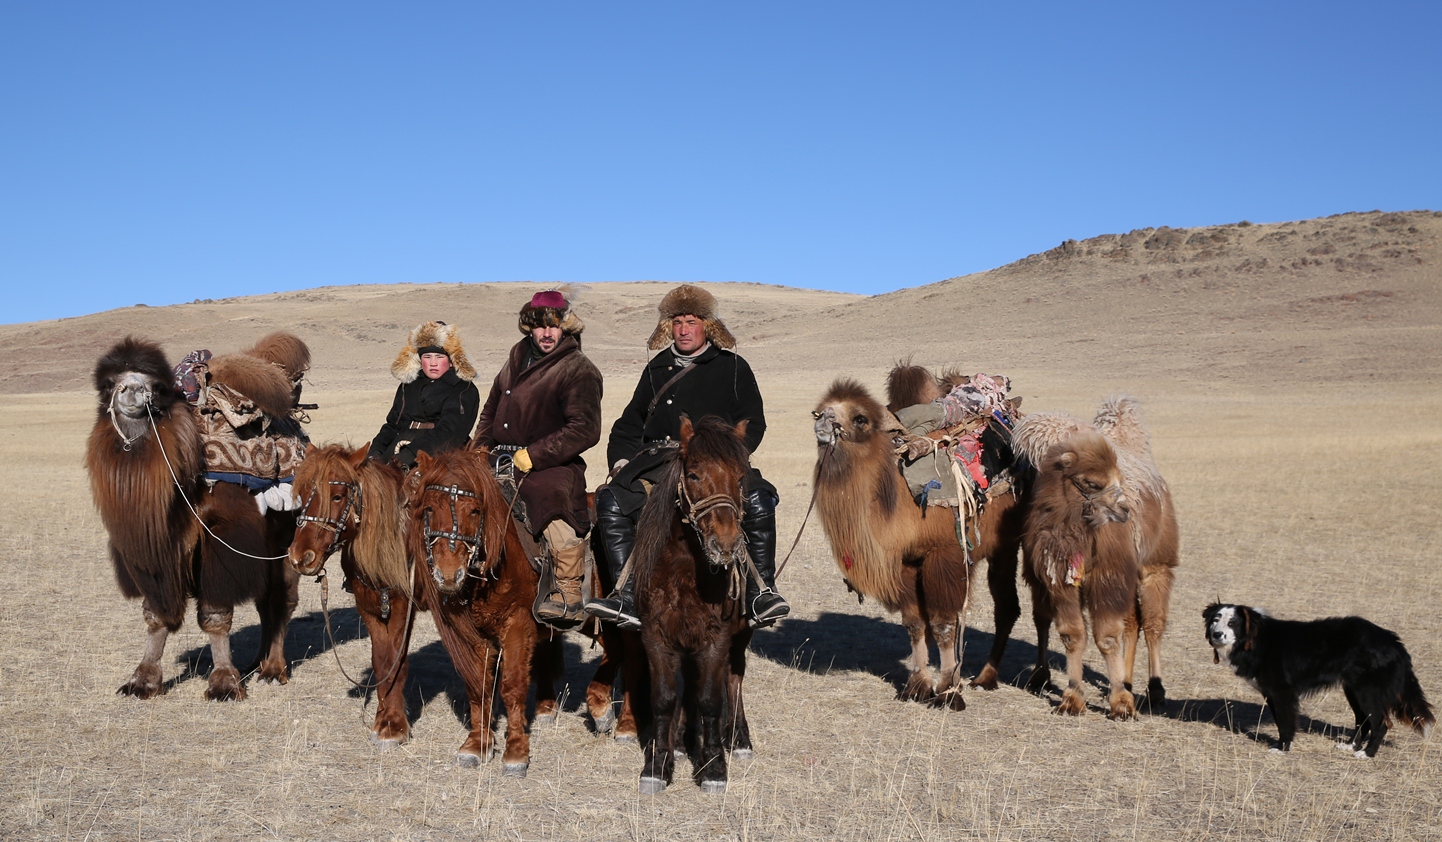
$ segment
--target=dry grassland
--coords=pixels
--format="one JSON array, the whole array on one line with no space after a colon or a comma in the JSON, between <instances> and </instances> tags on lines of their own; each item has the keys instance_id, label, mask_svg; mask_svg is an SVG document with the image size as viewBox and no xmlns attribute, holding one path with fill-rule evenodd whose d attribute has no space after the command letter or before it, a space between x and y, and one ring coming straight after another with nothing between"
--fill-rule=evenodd
<instances>
[{"instance_id":1,"label":"dry grassland","mask_svg":"<svg viewBox=\"0 0 1442 842\"><path fill-rule=\"evenodd\" d=\"M1064 409L1083 414L1119 388L1143 398L1159 463L1175 493L1184 542L1164 660L1170 699L1166 714L1110 723L1096 707L1080 719L1052 716L1054 701L1019 689L1036 651L1028 611L1019 625L1003 670L1013 685L967 693L968 710L950 713L894 700L909 645L895 618L845 592L819 527L809 526L781 582L796 614L756 637L747 688L756 759L734 765L728 794L704 798L685 776L659 797L636 794L641 752L591 735L578 703L598 653L567 644L568 715L534 731L529 778L504 780L496 763L468 772L451 764L463 736L464 694L426 616L418 621L408 696L414 723L411 743L381 754L366 741L372 708L350 690L334 659L356 675L369 658L349 596L331 589L340 643L331 651L320 623L318 587L306 580L287 647L294 671L287 687L253 686L242 704L203 701L208 652L193 621L172 639L165 660L170 693L145 703L112 694L138 661L143 638L139 607L117 595L80 459L95 407L83 381L94 351L129 329L165 339L172 357L195 346L230 351L271 326L301 323L318 356L308 398L322 403L310 431L317 441L368 438L390 401L384 370L406 326L432 314L461 323L479 369L493 372L515 335L511 317L530 286L332 289L206 305L125 310L55 323L0 327L0 568L9 584L0 611L0 832L3 839L958 839L1121 839L1418 840L1442 837L1442 767L1435 742L1395 729L1374 761L1355 760L1331 746L1351 715L1339 692L1304 703L1303 731L1289 756L1266 751L1275 727L1256 693L1213 661L1201 633L1200 609L1215 598L1261 605L1290 618L1359 612L1402 635L1431 700L1442 703L1442 622L1438 618L1442 493L1442 292L1438 274L1442 221L1432 214L1373 215L1184 232L1147 254L1154 231L1080 244L984 274L870 299L743 285L716 289L761 381L771 426L756 462L782 491L782 549L801 525L815 453L808 410L834 376L847 373L876 388L895 357L1012 374L1027 410ZM587 349L607 375L606 424L629 397L661 284L584 287ZM991 641L990 599L981 592L968 619L965 667L975 674ZM69 335L81 347L78 365L48 384L34 365L35 352ZM1273 244L1293 260L1349 257L1348 241L1382 268L1329 264L1281 270ZM256 650L258 619L248 606L237 613L237 660ZM1100 701L1101 658L1089 650L1090 700ZM1265 257L1269 268L1250 275L1238 265Z\"/></svg>"}]
</instances>

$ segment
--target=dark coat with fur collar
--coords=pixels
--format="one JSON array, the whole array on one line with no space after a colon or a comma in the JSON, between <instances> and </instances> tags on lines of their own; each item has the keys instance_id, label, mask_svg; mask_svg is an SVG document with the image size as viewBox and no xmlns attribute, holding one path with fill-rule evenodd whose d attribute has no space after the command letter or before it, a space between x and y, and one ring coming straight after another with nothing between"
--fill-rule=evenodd
<instances>
[{"instance_id":1,"label":"dark coat with fur collar","mask_svg":"<svg viewBox=\"0 0 1442 842\"><path fill-rule=\"evenodd\" d=\"M526 448L534 468L519 487L531 525L538 533L551 521L562 518L582 535L590 528L585 476L586 464L580 455L599 442L601 422L602 375L582 352L575 336L564 335L554 350L527 366L533 344L527 337L512 347L508 360L496 377L481 413L472 446L507 445Z\"/></svg>"},{"instance_id":2,"label":"dark coat with fur collar","mask_svg":"<svg viewBox=\"0 0 1442 842\"><path fill-rule=\"evenodd\" d=\"M465 445L475 423L480 406L479 391L474 384L457 376L455 368L451 368L434 381L422 375L399 385L385 423L372 441L369 451L371 456L386 459L394 458L397 443L410 441L406 449L413 453L426 452L433 455ZM411 422L430 423L436 425L429 429L411 429Z\"/></svg>"}]
</instances>

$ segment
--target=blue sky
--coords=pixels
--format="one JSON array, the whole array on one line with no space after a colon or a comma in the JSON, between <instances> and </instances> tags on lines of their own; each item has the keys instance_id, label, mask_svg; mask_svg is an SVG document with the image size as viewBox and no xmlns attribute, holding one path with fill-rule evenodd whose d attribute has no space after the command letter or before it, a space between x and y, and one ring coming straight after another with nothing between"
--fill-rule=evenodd
<instances>
[{"instance_id":1,"label":"blue sky","mask_svg":"<svg viewBox=\"0 0 1442 842\"><path fill-rule=\"evenodd\" d=\"M1293 220L1353 210L1442 208L1442 3L712 3L14 3L0 5L0 323L27 321L126 307L350 283L655 280L747 281L876 293L995 267L1070 239L1142 227Z\"/></svg>"}]
</instances>

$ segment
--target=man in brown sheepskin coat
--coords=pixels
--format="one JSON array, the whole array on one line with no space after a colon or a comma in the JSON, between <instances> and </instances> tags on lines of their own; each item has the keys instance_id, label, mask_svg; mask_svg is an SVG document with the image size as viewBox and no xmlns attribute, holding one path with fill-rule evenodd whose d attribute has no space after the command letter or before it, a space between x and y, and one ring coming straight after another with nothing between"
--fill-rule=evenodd
<instances>
[{"instance_id":1,"label":"man in brown sheepskin coat","mask_svg":"<svg viewBox=\"0 0 1442 842\"><path fill-rule=\"evenodd\" d=\"M638 627L632 578L621 574L635 541L636 520L645 499L645 484L653 484L669 460L675 457L682 414L696 420L712 414L731 424L748 421L744 442L752 453L759 446L766 428L762 398L755 378L747 362L734 352L735 339L718 316L715 297L699 287L683 284L670 291L659 304L659 321L649 343L650 350L663 349L646 365L631 401L613 426L607 448L614 478L596 493L597 524L609 583L622 579L613 596L588 603L587 612L625 627ZM774 512L780 496L754 467L746 476L743 525L749 553L765 585L759 588L749 576L746 606L754 626L769 625L789 613L789 604L774 590L776 529Z\"/></svg>"},{"instance_id":2,"label":"man in brown sheepskin coat","mask_svg":"<svg viewBox=\"0 0 1442 842\"><path fill-rule=\"evenodd\" d=\"M584 327L561 292L552 290L536 293L519 313L519 329L526 336L512 348L508 360L496 377L480 415L472 445L508 453L523 477L518 488L537 542L544 536L554 567L556 586L536 608L537 618L547 622L572 623L583 618L584 538L591 527L586 495L585 463L580 455L599 441L601 421L602 375L581 351L580 338Z\"/></svg>"}]
</instances>

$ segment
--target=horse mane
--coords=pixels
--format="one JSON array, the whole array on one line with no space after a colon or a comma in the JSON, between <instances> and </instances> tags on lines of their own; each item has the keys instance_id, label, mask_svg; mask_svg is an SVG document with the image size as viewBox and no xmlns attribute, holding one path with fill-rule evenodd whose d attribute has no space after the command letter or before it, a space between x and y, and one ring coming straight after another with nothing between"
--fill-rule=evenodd
<instances>
[{"instance_id":1,"label":"horse mane","mask_svg":"<svg viewBox=\"0 0 1442 842\"><path fill-rule=\"evenodd\" d=\"M109 551L120 589L127 598L147 597L160 617L183 616L194 572L191 558L200 538L199 530L186 505L185 496L195 497L204 462L198 426L181 393L174 387L172 370L158 344L129 336L111 348L98 362L93 377L100 399L95 423L88 439L85 459L93 499L109 537ZM160 447L150 433L130 443L128 451L109 414L110 401L117 379L127 372L139 373L149 381ZM181 486L179 491L166 463L167 457Z\"/></svg>"},{"instance_id":2,"label":"horse mane","mask_svg":"<svg viewBox=\"0 0 1442 842\"><path fill-rule=\"evenodd\" d=\"M817 503L829 541L853 587L889 605L898 603L901 593L899 565L895 565L886 545L895 541L893 517L904 493L898 495L897 484L901 482L889 437L882 428L890 415L857 380L837 379L822 399L821 406L848 403L858 412L869 417L876 428L864 443L846 439L838 442L828 457L819 460L812 480L815 487L828 486L828 493L817 495Z\"/></svg>"},{"instance_id":3,"label":"horse mane","mask_svg":"<svg viewBox=\"0 0 1442 842\"><path fill-rule=\"evenodd\" d=\"M908 358L897 362L888 375L886 385L887 409L894 413L905 407L931 402L943 396L944 392L938 380L928 368L912 364Z\"/></svg>"},{"instance_id":4,"label":"horse mane","mask_svg":"<svg viewBox=\"0 0 1442 842\"><path fill-rule=\"evenodd\" d=\"M403 477L399 468L369 459L357 470L349 461L352 448L345 444L334 443L310 448L295 473L294 486L297 497L303 501L313 490L320 496L326 495L325 484L331 480L356 483L361 490L362 510L356 537L352 546L352 556L362 577L379 587L401 588L409 597L413 586L405 544L406 520L403 515L401 489Z\"/></svg>"},{"instance_id":5,"label":"horse mane","mask_svg":"<svg viewBox=\"0 0 1442 842\"><path fill-rule=\"evenodd\" d=\"M678 455L667 464L649 495L639 515L633 554L637 588L644 588L670 541L672 520L680 515L678 490L681 477L687 463L693 464L722 462L736 465L743 476L749 468L749 454L742 440L736 435L732 426L716 416L706 416L694 425L692 436L685 446L685 457Z\"/></svg>"},{"instance_id":6,"label":"horse mane","mask_svg":"<svg viewBox=\"0 0 1442 842\"><path fill-rule=\"evenodd\" d=\"M266 360L246 353L233 353L213 357L208 364L212 385L222 385L247 398L261 411L275 418L287 417L292 407L293 399L293 384L281 367Z\"/></svg>"}]
</instances>

